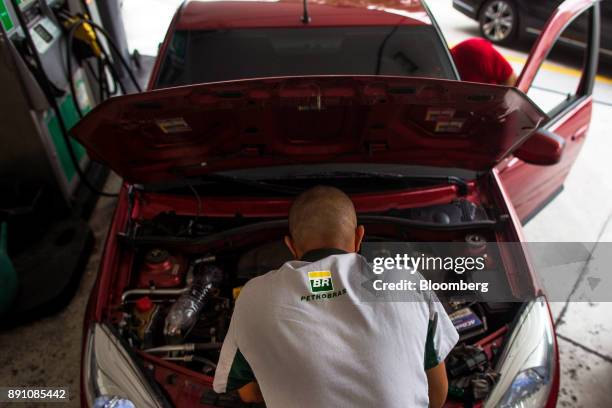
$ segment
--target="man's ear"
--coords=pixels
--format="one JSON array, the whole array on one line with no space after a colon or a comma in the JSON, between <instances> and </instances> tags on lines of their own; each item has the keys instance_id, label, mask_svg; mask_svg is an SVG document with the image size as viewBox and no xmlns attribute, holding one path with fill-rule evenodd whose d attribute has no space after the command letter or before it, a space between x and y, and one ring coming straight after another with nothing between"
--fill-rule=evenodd
<instances>
[{"instance_id":1,"label":"man's ear","mask_svg":"<svg viewBox=\"0 0 612 408\"><path fill-rule=\"evenodd\" d=\"M295 259L299 259L299 257L290 236L286 235L284 238L284 242L285 244L293 255Z\"/></svg>"},{"instance_id":2,"label":"man's ear","mask_svg":"<svg viewBox=\"0 0 612 408\"><path fill-rule=\"evenodd\" d=\"M355 252L359 252L360 250L361 244L365 234L365 229L363 225L359 225L356 229L355 234Z\"/></svg>"}]
</instances>

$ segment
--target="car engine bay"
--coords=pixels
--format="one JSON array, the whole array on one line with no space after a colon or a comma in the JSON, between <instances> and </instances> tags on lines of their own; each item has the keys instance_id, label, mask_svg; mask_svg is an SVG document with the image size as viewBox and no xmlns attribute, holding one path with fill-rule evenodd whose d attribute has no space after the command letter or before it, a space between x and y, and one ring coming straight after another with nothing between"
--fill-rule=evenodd
<instances>
[{"instance_id":1,"label":"car engine bay","mask_svg":"<svg viewBox=\"0 0 612 408\"><path fill-rule=\"evenodd\" d=\"M128 283L121 293L119 304L113 305L112 323L122 339L132 348L142 355L177 365L204 376L213 377L224 337L228 329L234 305L242 287L252 278L278 268L293 257L282 241L284 220L232 220L228 227L228 221L181 216L170 213L162 213L153 219L133 224L132 246L124 245L123 251L129 251L131 263ZM520 309L520 303L504 302L491 303L439 296L460 335L460 340L445 362L449 381L449 406L468 406L486 398L499 376L494 367L511 324ZM423 242L422 252L433 251L427 243L435 240L484 243L496 240L494 218L482 207L462 199L447 205L407 210L400 214L387 214L383 217L361 217L369 242ZM218 395L211 389L201 399L211 406L243 406L236 394ZM414 223L414 228L403 227L393 222L401 217ZM167 381L159 381L161 375L154 375L163 389L170 393ZM259 225L262 232L253 235L252 230Z\"/></svg>"}]
</instances>

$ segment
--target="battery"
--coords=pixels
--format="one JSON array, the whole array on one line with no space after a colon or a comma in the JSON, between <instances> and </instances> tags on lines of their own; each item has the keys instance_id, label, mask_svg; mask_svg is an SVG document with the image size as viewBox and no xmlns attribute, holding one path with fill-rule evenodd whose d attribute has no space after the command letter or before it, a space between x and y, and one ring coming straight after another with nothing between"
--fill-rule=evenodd
<instances>
[{"instance_id":1,"label":"battery","mask_svg":"<svg viewBox=\"0 0 612 408\"><path fill-rule=\"evenodd\" d=\"M464 307L451 313L449 316L455 328L460 335L461 339L466 339L481 333L484 331L484 321L469 307Z\"/></svg>"}]
</instances>

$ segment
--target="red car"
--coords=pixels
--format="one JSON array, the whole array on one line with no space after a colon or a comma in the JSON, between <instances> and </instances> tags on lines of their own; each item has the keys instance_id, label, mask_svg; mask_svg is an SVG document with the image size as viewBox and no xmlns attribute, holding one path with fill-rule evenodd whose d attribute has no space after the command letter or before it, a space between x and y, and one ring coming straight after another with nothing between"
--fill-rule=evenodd
<instances>
[{"instance_id":1,"label":"red car","mask_svg":"<svg viewBox=\"0 0 612 408\"><path fill-rule=\"evenodd\" d=\"M475 235L489 242L521 242L521 224L559 191L584 142L591 118L593 84L598 55L599 5L595 0L567 0L551 17L514 88L460 82L441 34L425 4L418 0L356 1L319 0L303 8L302 1L186 2L175 15L155 65L148 92L115 98L97 107L72 132L94 157L125 178L85 319L81 397L83 407L103 406L109 400L139 407L184 407L243 406L235 394L216 395L211 386L218 352L241 286L250 278L276 268L291 257L280 242L287 229L286 215L294 195L318 183L337 186L350 194L371 241L464 242ZM477 406L555 407L559 385L559 362L553 322L541 288L524 253L510 257L499 254L508 290L519 298L527 293L534 301L498 304L483 302L474 306L489 325L464 343L482 347L484 360L502 374L493 387L470 402ZM566 25L586 12L593 32L580 86L566 102L547 115L524 95L547 53ZM203 300L198 310L184 311L194 320L187 337L170 337L165 329L177 299L195 290ZM467 397L454 389L446 406L463 406ZM199 278L202 269L208 271L206 281Z\"/></svg>"}]
</instances>

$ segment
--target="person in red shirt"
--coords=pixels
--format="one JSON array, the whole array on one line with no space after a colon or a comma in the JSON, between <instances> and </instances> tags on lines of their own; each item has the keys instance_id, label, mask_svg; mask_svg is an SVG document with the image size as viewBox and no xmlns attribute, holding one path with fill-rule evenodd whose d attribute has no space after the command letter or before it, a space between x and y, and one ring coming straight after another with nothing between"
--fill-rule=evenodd
<instances>
[{"instance_id":1,"label":"person in red shirt","mask_svg":"<svg viewBox=\"0 0 612 408\"><path fill-rule=\"evenodd\" d=\"M464 81L511 86L515 85L517 78L511 66L508 62L492 45L489 41L479 38L474 38L462 42L451 49L451 53L462 80Z\"/></svg>"}]
</instances>

